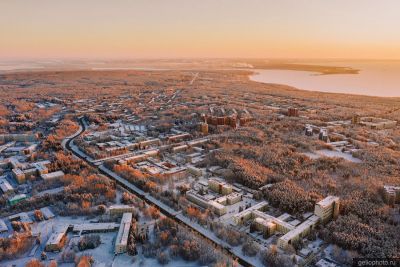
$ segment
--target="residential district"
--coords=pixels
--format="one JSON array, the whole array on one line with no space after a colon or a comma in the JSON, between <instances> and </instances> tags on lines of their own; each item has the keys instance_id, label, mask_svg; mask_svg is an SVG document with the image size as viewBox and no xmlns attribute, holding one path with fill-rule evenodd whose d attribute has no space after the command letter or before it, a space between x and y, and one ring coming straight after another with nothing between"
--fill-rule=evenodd
<instances>
[{"instance_id":1,"label":"residential district","mask_svg":"<svg viewBox=\"0 0 400 267\"><path fill-rule=\"evenodd\" d=\"M0 139L0 186L1 190L0 231L0 266L25 266L35 261L48 266L69 266L83 262L96 266L241 266L351 266L353 258L373 254L366 244L381 246L372 238L361 241L346 241L365 238L363 231L374 231L362 217L367 213L382 221L381 231L387 231L389 236L381 238L394 243L393 247L384 248L388 255L380 253L382 257L399 256L398 236L400 193L399 180L386 178L373 189L365 188L370 177L360 171L369 167L365 153L381 149L397 149L400 140L392 135L399 131L398 122L385 112L377 116L365 114L338 115L331 120L309 102L273 94L261 98L251 91L231 96L222 91L201 91L201 95L188 93L196 83L210 84L215 74L197 73L192 80L189 74L186 85L160 86L149 77L150 88L140 85L131 86L136 89L109 96L105 93L87 94L83 98L55 94L45 97L15 98L15 103L4 103ZM284 152L278 151L275 143L281 142L288 148ZM384 175L379 169L372 170L374 176ZM342 190L335 182L340 180L347 188ZM347 232L339 227L356 227ZM272 153L260 154L260 147ZM371 197L375 198L372 207L367 202ZM304 165L314 169L306 172ZM306 184L309 179L314 185Z\"/></svg>"}]
</instances>

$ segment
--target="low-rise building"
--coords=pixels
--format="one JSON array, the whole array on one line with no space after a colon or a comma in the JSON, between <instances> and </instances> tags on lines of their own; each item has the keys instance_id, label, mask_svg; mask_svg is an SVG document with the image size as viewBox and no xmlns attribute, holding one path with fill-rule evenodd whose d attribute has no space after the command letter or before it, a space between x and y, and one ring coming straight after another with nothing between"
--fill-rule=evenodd
<instances>
[{"instance_id":1,"label":"low-rise building","mask_svg":"<svg viewBox=\"0 0 400 267\"><path fill-rule=\"evenodd\" d=\"M275 230L285 234L295 229L295 227L281 219L278 218L280 217L275 217L265 213L259 210L254 210L252 213L253 218L261 218L267 221L267 222L271 222L275 224L276 226Z\"/></svg>"},{"instance_id":2,"label":"low-rise building","mask_svg":"<svg viewBox=\"0 0 400 267\"><path fill-rule=\"evenodd\" d=\"M289 222L287 221L292 218L289 214L285 213L278 217L271 216L263 211L267 205L267 202L262 202L239 213L233 217L234 222L238 225L244 224L248 220L253 219L253 222L256 229L263 232L267 236L279 232L285 234L278 239L278 246L283 249L290 245L292 245L307 235L321 222L325 223L328 221L337 217L339 213L339 197L329 196L323 200L322 200L315 205L314 215L310 215L306 216L306 220L300 223L300 221L296 219Z\"/></svg>"},{"instance_id":3,"label":"low-rise building","mask_svg":"<svg viewBox=\"0 0 400 267\"><path fill-rule=\"evenodd\" d=\"M134 156L128 157L124 159L125 163L134 163L144 161L148 156L144 154L139 154Z\"/></svg>"},{"instance_id":4,"label":"low-rise building","mask_svg":"<svg viewBox=\"0 0 400 267\"><path fill-rule=\"evenodd\" d=\"M9 221L19 221L23 223L32 224L33 222L33 221L26 212L22 212L20 213L19 213L11 215L8 217Z\"/></svg>"},{"instance_id":5,"label":"low-rise building","mask_svg":"<svg viewBox=\"0 0 400 267\"><path fill-rule=\"evenodd\" d=\"M158 149L153 149L148 151L147 151L142 154L144 154L146 158L151 157L157 156L160 152Z\"/></svg>"},{"instance_id":6,"label":"low-rise building","mask_svg":"<svg viewBox=\"0 0 400 267\"><path fill-rule=\"evenodd\" d=\"M75 233L80 234L99 233L111 232L115 231L119 228L119 224L113 223L83 223L81 224L75 224L72 231Z\"/></svg>"},{"instance_id":7,"label":"low-rise building","mask_svg":"<svg viewBox=\"0 0 400 267\"><path fill-rule=\"evenodd\" d=\"M37 171L39 175L48 173L48 169L47 167L51 162L47 160L43 160L43 161L36 162L31 164L34 168L36 168Z\"/></svg>"},{"instance_id":8,"label":"low-rise building","mask_svg":"<svg viewBox=\"0 0 400 267\"><path fill-rule=\"evenodd\" d=\"M306 220L300 224L296 223L296 224L289 223L285 221L288 217L288 214L284 214L278 217L272 216L261 211L265 205L260 203L238 214L234 217L234 221L238 224L243 224L246 220L253 219L254 226L258 231L262 231L265 236L269 236L277 232L285 234L278 239L278 246L283 249L289 245L293 244L310 233L315 227L319 223L320 219L318 216L314 215L310 217Z\"/></svg>"},{"instance_id":9,"label":"low-rise building","mask_svg":"<svg viewBox=\"0 0 400 267\"><path fill-rule=\"evenodd\" d=\"M20 194L16 195L8 199L8 201L11 206L16 204L28 198L26 194Z\"/></svg>"},{"instance_id":10,"label":"low-rise building","mask_svg":"<svg viewBox=\"0 0 400 267\"><path fill-rule=\"evenodd\" d=\"M29 155L34 152L37 148L38 144L32 144L28 146L23 149L23 154L28 155Z\"/></svg>"},{"instance_id":11,"label":"low-rise building","mask_svg":"<svg viewBox=\"0 0 400 267\"><path fill-rule=\"evenodd\" d=\"M186 145L178 145L180 146L176 146L172 148L172 152L175 153L184 151L188 149L188 146Z\"/></svg>"},{"instance_id":12,"label":"low-rise building","mask_svg":"<svg viewBox=\"0 0 400 267\"><path fill-rule=\"evenodd\" d=\"M122 217L122 218L118 233L115 243L115 254L120 254L126 252L127 250L128 241L129 233L131 225L132 217L132 213L124 213Z\"/></svg>"},{"instance_id":13,"label":"low-rise building","mask_svg":"<svg viewBox=\"0 0 400 267\"><path fill-rule=\"evenodd\" d=\"M139 148L141 149L145 149L150 147L151 146L159 146L161 143L160 139L156 138L158 139L151 139L139 142Z\"/></svg>"},{"instance_id":14,"label":"low-rise building","mask_svg":"<svg viewBox=\"0 0 400 267\"><path fill-rule=\"evenodd\" d=\"M13 176L18 183L19 184L25 183L26 179L25 177L25 173L23 173L21 169L17 168L13 169L12 172Z\"/></svg>"},{"instance_id":15,"label":"low-rise building","mask_svg":"<svg viewBox=\"0 0 400 267\"><path fill-rule=\"evenodd\" d=\"M63 171L54 171L56 172L46 173L41 174L41 178L44 180L49 181L47 180L61 179L65 175Z\"/></svg>"},{"instance_id":16,"label":"low-rise building","mask_svg":"<svg viewBox=\"0 0 400 267\"><path fill-rule=\"evenodd\" d=\"M277 225L271 221L267 220L263 218L255 218L253 223L257 231L259 231L263 232L265 236L269 236L275 233L276 231Z\"/></svg>"},{"instance_id":17,"label":"low-rise building","mask_svg":"<svg viewBox=\"0 0 400 267\"><path fill-rule=\"evenodd\" d=\"M216 214L220 216L221 216L227 213L227 211L226 206L223 205L215 201L211 200L208 203L209 208Z\"/></svg>"},{"instance_id":18,"label":"low-rise building","mask_svg":"<svg viewBox=\"0 0 400 267\"><path fill-rule=\"evenodd\" d=\"M52 252L57 251L61 251L64 246L66 242L67 237L66 232L67 228L64 229L66 230L59 231L52 233L45 245L45 251Z\"/></svg>"},{"instance_id":19,"label":"low-rise building","mask_svg":"<svg viewBox=\"0 0 400 267\"><path fill-rule=\"evenodd\" d=\"M32 177L30 176L36 177L37 175L37 169L29 164L29 165L26 166L26 168L22 169L22 171L25 175L25 177Z\"/></svg>"},{"instance_id":20,"label":"low-rise building","mask_svg":"<svg viewBox=\"0 0 400 267\"><path fill-rule=\"evenodd\" d=\"M361 117L360 120L359 124L370 128L373 129L381 130L382 129L388 129L395 128L397 124L397 121L380 118L370 117Z\"/></svg>"},{"instance_id":21,"label":"low-rise building","mask_svg":"<svg viewBox=\"0 0 400 267\"><path fill-rule=\"evenodd\" d=\"M233 221L234 221L236 225L241 225L248 221L249 220L255 218L253 215L253 212L258 210L261 211L265 210L268 206L268 203L265 201L263 201L259 203L242 211L233 216Z\"/></svg>"},{"instance_id":22,"label":"low-rise building","mask_svg":"<svg viewBox=\"0 0 400 267\"><path fill-rule=\"evenodd\" d=\"M176 180L180 180L186 178L187 176L187 172L185 167L175 167L168 170L163 171L162 173L166 179Z\"/></svg>"},{"instance_id":23,"label":"low-rise building","mask_svg":"<svg viewBox=\"0 0 400 267\"><path fill-rule=\"evenodd\" d=\"M167 139L169 143L173 142L177 142L189 139L192 136L188 133L181 133L183 134L172 135L174 136L169 136Z\"/></svg>"},{"instance_id":24,"label":"low-rise building","mask_svg":"<svg viewBox=\"0 0 400 267\"><path fill-rule=\"evenodd\" d=\"M203 175L203 171L200 169L191 165L188 165L187 168L187 172L193 175L194 176L198 177Z\"/></svg>"},{"instance_id":25,"label":"low-rise building","mask_svg":"<svg viewBox=\"0 0 400 267\"><path fill-rule=\"evenodd\" d=\"M314 215L313 215L305 221L278 239L278 247L282 248L283 249L287 247L288 245L292 245L296 242L308 235L316 226L319 222L320 218L318 216Z\"/></svg>"},{"instance_id":26,"label":"low-rise building","mask_svg":"<svg viewBox=\"0 0 400 267\"><path fill-rule=\"evenodd\" d=\"M202 156L202 154L198 152L194 152L196 153L191 153L186 155L186 162L190 163L194 163L194 159Z\"/></svg>"},{"instance_id":27,"label":"low-rise building","mask_svg":"<svg viewBox=\"0 0 400 267\"><path fill-rule=\"evenodd\" d=\"M112 216L121 216L125 213L134 213L135 211L135 207L127 205L121 205L117 204L115 205L111 205L108 209L111 217Z\"/></svg>"},{"instance_id":28,"label":"low-rise building","mask_svg":"<svg viewBox=\"0 0 400 267\"><path fill-rule=\"evenodd\" d=\"M198 139L187 142L188 146L191 147L201 146L209 142L211 140L207 138L201 138L203 139Z\"/></svg>"},{"instance_id":29,"label":"low-rise building","mask_svg":"<svg viewBox=\"0 0 400 267\"><path fill-rule=\"evenodd\" d=\"M1 178L0 181L0 188L4 194L5 193L12 192L14 189L11 185L5 178Z\"/></svg>"},{"instance_id":30,"label":"low-rise building","mask_svg":"<svg viewBox=\"0 0 400 267\"><path fill-rule=\"evenodd\" d=\"M203 208L208 208L208 202L209 200L199 195L193 191L191 190L190 190L186 192L186 198L190 201Z\"/></svg>"},{"instance_id":31,"label":"low-rise building","mask_svg":"<svg viewBox=\"0 0 400 267\"><path fill-rule=\"evenodd\" d=\"M209 188L215 192L216 192L223 195L227 195L233 192L231 191L233 190L231 185L226 183L226 182L218 180L214 178L210 178L208 182Z\"/></svg>"},{"instance_id":32,"label":"low-rise building","mask_svg":"<svg viewBox=\"0 0 400 267\"><path fill-rule=\"evenodd\" d=\"M14 157L12 157L8 159L9 164L11 168L11 169L20 168L24 165L23 164L19 162L18 158Z\"/></svg>"},{"instance_id":33,"label":"low-rise building","mask_svg":"<svg viewBox=\"0 0 400 267\"><path fill-rule=\"evenodd\" d=\"M14 141L19 142L34 142L38 140L38 135L36 134L1 134L0 137L0 142L10 142Z\"/></svg>"},{"instance_id":34,"label":"low-rise building","mask_svg":"<svg viewBox=\"0 0 400 267\"><path fill-rule=\"evenodd\" d=\"M42 212L42 213L45 219L47 220L51 219L55 217L54 213L47 207L44 207L39 210Z\"/></svg>"},{"instance_id":35,"label":"low-rise building","mask_svg":"<svg viewBox=\"0 0 400 267\"><path fill-rule=\"evenodd\" d=\"M216 215L221 216L227 213L227 211L226 206L225 206L221 204L216 201L207 198L198 194L192 190L189 190L191 191L186 192L186 198L190 201L201 207L205 209L209 209L215 213Z\"/></svg>"},{"instance_id":36,"label":"low-rise building","mask_svg":"<svg viewBox=\"0 0 400 267\"><path fill-rule=\"evenodd\" d=\"M4 221L5 220L0 219L0 233L7 232L8 232L8 228Z\"/></svg>"},{"instance_id":37,"label":"low-rise building","mask_svg":"<svg viewBox=\"0 0 400 267\"><path fill-rule=\"evenodd\" d=\"M226 206L227 205L232 205L237 203L241 201L242 199L242 194L237 192L234 192L228 195L217 198L215 201L221 204Z\"/></svg>"}]
</instances>

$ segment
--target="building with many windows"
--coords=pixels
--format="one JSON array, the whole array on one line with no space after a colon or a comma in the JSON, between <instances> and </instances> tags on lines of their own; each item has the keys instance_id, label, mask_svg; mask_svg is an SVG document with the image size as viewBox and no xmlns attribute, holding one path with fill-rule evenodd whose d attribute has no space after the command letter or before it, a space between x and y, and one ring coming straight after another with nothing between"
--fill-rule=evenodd
<instances>
[{"instance_id":1,"label":"building with many windows","mask_svg":"<svg viewBox=\"0 0 400 267\"><path fill-rule=\"evenodd\" d=\"M135 211L135 207L127 205L119 204L115 204L117 205L111 205L108 209L111 217L112 216L121 216L125 213L132 213Z\"/></svg>"},{"instance_id":2,"label":"building with many windows","mask_svg":"<svg viewBox=\"0 0 400 267\"><path fill-rule=\"evenodd\" d=\"M338 217L339 213L339 207L340 205L339 198L335 196L329 196L315 204L314 214L318 216L321 220L323 224L329 221Z\"/></svg>"},{"instance_id":3,"label":"building with many windows","mask_svg":"<svg viewBox=\"0 0 400 267\"><path fill-rule=\"evenodd\" d=\"M63 226L58 228L58 230L51 234L45 246L45 251L61 251L65 244L67 239L67 234L68 226Z\"/></svg>"},{"instance_id":4,"label":"building with many windows","mask_svg":"<svg viewBox=\"0 0 400 267\"><path fill-rule=\"evenodd\" d=\"M277 243L280 248L284 249L290 245L292 245L309 234L320 222L325 223L332 219L335 219L339 213L339 198L334 196L329 196L316 204L314 214L310 213L302 223L298 220L288 221L291 217L290 215L285 213L278 217L272 216L264 212L269 204L266 202L261 202L237 214L232 218L237 225L243 225L249 220L253 220L253 224L256 230L261 231L267 236L269 236L277 232L285 234L279 238Z\"/></svg>"},{"instance_id":5,"label":"building with many windows","mask_svg":"<svg viewBox=\"0 0 400 267\"><path fill-rule=\"evenodd\" d=\"M119 254L124 253L127 251L128 240L130 228L131 226L132 217L132 213L124 213L122 217L121 223L115 243L115 254Z\"/></svg>"},{"instance_id":6,"label":"building with many windows","mask_svg":"<svg viewBox=\"0 0 400 267\"><path fill-rule=\"evenodd\" d=\"M215 192L216 192L223 195L227 195L231 193L233 189L231 185L223 181L220 181L216 179L209 179L208 184L209 188Z\"/></svg>"}]
</instances>

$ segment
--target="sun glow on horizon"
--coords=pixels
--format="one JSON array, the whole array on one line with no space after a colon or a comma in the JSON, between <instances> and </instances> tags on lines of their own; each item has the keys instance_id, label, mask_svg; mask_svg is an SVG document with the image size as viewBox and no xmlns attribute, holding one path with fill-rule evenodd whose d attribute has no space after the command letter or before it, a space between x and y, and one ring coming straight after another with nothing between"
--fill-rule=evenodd
<instances>
[{"instance_id":1,"label":"sun glow on horizon","mask_svg":"<svg viewBox=\"0 0 400 267\"><path fill-rule=\"evenodd\" d=\"M16 0L0 2L0 26L1 30L0 59L23 58L180 58L184 57L197 58L251 57L286 58L335 58L400 59L400 17L397 12L400 8L400 2L392 0L378 2L370 0L337 1L331 2L315 0L282 1L262 0L222 0L218 1L210 0L171 0L167 1L147 0L128 1L124 0L108 1L104 0L70 1L43 0L39 2L32 0Z\"/></svg>"}]
</instances>

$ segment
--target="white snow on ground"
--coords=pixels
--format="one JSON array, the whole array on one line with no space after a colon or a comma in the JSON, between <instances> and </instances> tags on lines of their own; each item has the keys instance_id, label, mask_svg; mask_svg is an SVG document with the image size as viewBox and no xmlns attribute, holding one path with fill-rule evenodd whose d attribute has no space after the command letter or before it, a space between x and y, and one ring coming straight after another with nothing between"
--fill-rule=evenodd
<instances>
[{"instance_id":1,"label":"white snow on ground","mask_svg":"<svg viewBox=\"0 0 400 267\"><path fill-rule=\"evenodd\" d=\"M318 150L314 152L308 152L302 153L312 159L317 159L324 156L327 157L332 157L330 158L337 157L342 158L348 161L350 161L355 163L359 163L363 162L359 159L354 157L349 153L345 153L340 151L333 150L323 149L322 150Z\"/></svg>"},{"instance_id":2,"label":"white snow on ground","mask_svg":"<svg viewBox=\"0 0 400 267\"><path fill-rule=\"evenodd\" d=\"M63 191L64 189L64 187L62 186L60 187L54 188L42 191L36 194L35 196L42 196L48 194L55 194Z\"/></svg>"},{"instance_id":3,"label":"white snow on ground","mask_svg":"<svg viewBox=\"0 0 400 267\"><path fill-rule=\"evenodd\" d=\"M168 264L164 265L161 265L157 260L157 259L150 258L146 258L141 255L138 255L133 258L125 254L123 254L115 257L114 264L113 262L113 267L129 267L127 266L140 267L144 266L153 267L197 267L202 266L195 262L188 262L181 259L171 260Z\"/></svg>"},{"instance_id":4,"label":"white snow on ground","mask_svg":"<svg viewBox=\"0 0 400 267\"><path fill-rule=\"evenodd\" d=\"M186 224L195 229L212 240L216 243L226 248L230 248L233 253L238 256L239 256L247 261L253 265L257 267L262 265L258 257L259 256L251 257L250 257L243 255L242 251L241 246L233 247L226 242L218 238L211 230L207 229L195 222L186 217L182 214L177 215L179 216L175 216L185 222Z\"/></svg>"},{"instance_id":5,"label":"white snow on ground","mask_svg":"<svg viewBox=\"0 0 400 267\"><path fill-rule=\"evenodd\" d=\"M66 144L68 140L73 138L77 136L82 131L82 127L83 126L79 125L79 129L73 134L63 139L62 143L61 144L64 149L66 148Z\"/></svg>"},{"instance_id":6,"label":"white snow on ground","mask_svg":"<svg viewBox=\"0 0 400 267\"><path fill-rule=\"evenodd\" d=\"M355 163L358 163L363 162L359 159L354 157L350 154L348 153L344 153L340 151L324 149L316 151L319 154L324 155L322 156L333 157L339 157L344 159Z\"/></svg>"},{"instance_id":7,"label":"white snow on ground","mask_svg":"<svg viewBox=\"0 0 400 267\"><path fill-rule=\"evenodd\" d=\"M189 227L194 229L205 236L206 236L212 240L217 244L219 244L223 247L228 248L232 248L228 243L216 237L214 233L198 224L193 222L182 214L182 211L177 211L173 209L168 206L137 187L120 176L114 172L110 170L101 164L102 165L98 165L98 168L106 173L125 186L128 187L139 195L145 196L145 199L149 201L159 208L163 209L180 220ZM86 154L79 150L79 148L71 142L71 148L77 153L83 157L90 160ZM241 251L241 247L232 250L237 256L246 259L249 258L244 256ZM250 258L253 260L249 261L255 266L260 266L260 263L257 257ZM188 266L187 265L182 266Z\"/></svg>"},{"instance_id":8,"label":"white snow on ground","mask_svg":"<svg viewBox=\"0 0 400 267\"><path fill-rule=\"evenodd\" d=\"M71 149L82 157L86 158L90 161L93 161L93 159L92 159L79 149L78 146L77 147L74 143L74 141L71 141L70 145Z\"/></svg>"},{"instance_id":9,"label":"white snow on ground","mask_svg":"<svg viewBox=\"0 0 400 267\"><path fill-rule=\"evenodd\" d=\"M32 231L41 233L41 243L34 256L36 258L40 258L40 255L44 249L46 243L48 239L53 232L58 229L64 225L77 224L87 222L87 219L84 217L75 218L71 217L62 217L58 216L52 219L39 222L34 222L31 226ZM14 265L18 267L21 266L25 266L26 262L27 262L32 258L28 257L28 253L26 253L25 257L13 260L5 261L0 264L0 266L10 266ZM49 260L47 262L59 255L56 253L48 253ZM70 238L72 235L67 236ZM116 235L116 233L113 234Z\"/></svg>"},{"instance_id":10,"label":"white snow on ground","mask_svg":"<svg viewBox=\"0 0 400 267\"><path fill-rule=\"evenodd\" d=\"M118 232L112 232L110 233L101 233L99 234L101 238L101 245L98 247L94 249L90 249L77 253L78 256L82 255L89 254L94 257L95 263L94 261L94 266L112 266L114 259L114 243L117 233ZM74 239L79 241L79 238Z\"/></svg>"},{"instance_id":11,"label":"white snow on ground","mask_svg":"<svg viewBox=\"0 0 400 267\"><path fill-rule=\"evenodd\" d=\"M98 168L106 172L114 178L130 188L139 194L144 194L146 199L153 203L157 206L163 208L172 214L179 219L185 224L189 227L194 229L205 236L212 240L216 243L226 248L233 248L228 243L220 239L210 230L205 228L197 223L192 221L181 213L174 210L165 204L146 193L135 186L118 175L102 165ZM239 248L232 251L238 256L246 259L248 258L243 255L241 251L241 247L237 247ZM252 259L251 263L256 266L260 266L260 263L257 257L250 258Z\"/></svg>"},{"instance_id":12,"label":"white snow on ground","mask_svg":"<svg viewBox=\"0 0 400 267\"><path fill-rule=\"evenodd\" d=\"M124 185L128 187L136 193L140 195L142 195L146 194L144 191L135 186L131 183L121 177L112 171L107 168L103 165L100 165L98 168L114 178L116 180Z\"/></svg>"},{"instance_id":13,"label":"white snow on ground","mask_svg":"<svg viewBox=\"0 0 400 267\"><path fill-rule=\"evenodd\" d=\"M233 248L232 251L233 252L237 255L241 255L241 257L251 264L256 267L262 267L263 265L260 259L259 255L253 256L255 257L245 256L242 252L242 247L240 246Z\"/></svg>"}]
</instances>

